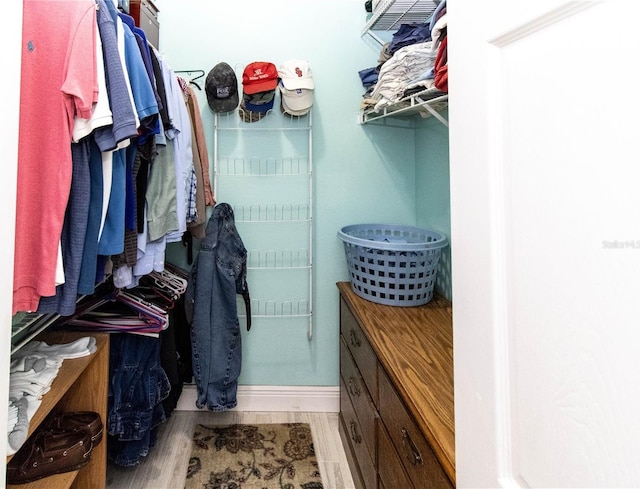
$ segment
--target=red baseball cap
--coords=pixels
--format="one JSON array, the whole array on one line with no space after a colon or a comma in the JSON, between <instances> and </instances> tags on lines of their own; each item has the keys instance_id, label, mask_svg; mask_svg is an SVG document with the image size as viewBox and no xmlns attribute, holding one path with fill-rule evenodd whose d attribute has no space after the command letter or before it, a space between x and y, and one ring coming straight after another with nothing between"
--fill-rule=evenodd
<instances>
[{"instance_id":1,"label":"red baseball cap","mask_svg":"<svg viewBox=\"0 0 640 489\"><path fill-rule=\"evenodd\" d=\"M252 94L265 91L273 90L277 87L278 79L278 74L275 64L268 62L257 61L249 64L245 67L243 74L243 93Z\"/></svg>"}]
</instances>

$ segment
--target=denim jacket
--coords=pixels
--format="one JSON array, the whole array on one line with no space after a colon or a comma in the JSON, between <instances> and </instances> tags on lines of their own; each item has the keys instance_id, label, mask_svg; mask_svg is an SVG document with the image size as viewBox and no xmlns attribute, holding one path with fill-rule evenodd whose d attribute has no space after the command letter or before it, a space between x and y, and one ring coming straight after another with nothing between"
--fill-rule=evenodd
<instances>
[{"instance_id":1,"label":"denim jacket","mask_svg":"<svg viewBox=\"0 0 640 489\"><path fill-rule=\"evenodd\" d=\"M236 298L237 293L242 295L247 309L247 329L250 329L250 303L247 279L247 252L235 226L233 210L229 204L221 203L215 206L199 250L190 272L185 297L186 314L191 323L192 357L194 378L197 389L196 407L220 412L237 406L237 385L242 361L241 339Z\"/></svg>"}]
</instances>

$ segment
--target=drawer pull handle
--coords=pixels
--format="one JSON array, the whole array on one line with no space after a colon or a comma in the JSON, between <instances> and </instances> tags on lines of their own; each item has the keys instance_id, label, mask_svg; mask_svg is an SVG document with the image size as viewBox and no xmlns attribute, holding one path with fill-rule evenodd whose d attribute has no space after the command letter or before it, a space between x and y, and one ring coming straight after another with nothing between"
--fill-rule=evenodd
<instances>
[{"instance_id":1,"label":"drawer pull handle","mask_svg":"<svg viewBox=\"0 0 640 489\"><path fill-rule=\"evenodd\" d=\"M422 465L423 461L422 457L420 453L411 439L409 434L407 430L403 428L402 431L402 440L404 449L406 454L409 461L412 465Z\"/></svg>"},{"instance_id":2,"label":"drawer pull handle","mask_svg":"<svg viewBox=\"0 0 640 489\"><path fill-rule=\"evenodd\" d=\"M354 378L352 376L349 380L349 391L353 397L357 397L360 396L361 392L359 388L358 388Z\"/></svg>"},{"instance_id":3,"label":"drawer pull handle","mask_svg":"<svg viewBox=\"0 0 640 489\"><path fill-rule=\"evenodd\" d=\"M354 330L350 330L350 341L352 346L355 347L359 347L361 346L361 342L358 337L355 331Z\"/></svg>"},{"instance_id":4,"label":"drawer pull handle","mask_svg":"<svg viewBox=\"0 0 640 489\"><path fill-rule=\"evenodd\" d=\"M357 426L354 420L350 422L351 437L354 442L354 443L359 444L361 443L362 439L360 435L358 434L357 430Z\"/></svg>"}]
</instances>

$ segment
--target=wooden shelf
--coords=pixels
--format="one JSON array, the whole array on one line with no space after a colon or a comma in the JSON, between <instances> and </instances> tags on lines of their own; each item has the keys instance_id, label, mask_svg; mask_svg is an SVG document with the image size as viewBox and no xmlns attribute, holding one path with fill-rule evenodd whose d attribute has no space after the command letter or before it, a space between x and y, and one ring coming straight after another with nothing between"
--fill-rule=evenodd
<instances>
[{"instance_id":1,"label":"wooden shelf","mask_svg":"<svg viewBox=\"0 0 640 489\"><path fill-rule=\"evenodd\" d=\"M106 429L108 384L109 346L109 333L84 333L65 331L51 331L42 334L35 339L50 344L62 344L72 342L84 336L93 336L96 340L96 352L88 356L65 360L52 384L49 392L43 396L42 403L30 421L29 437L52 411L94 411L100 414ZM22 489L32 489L49 488L62 489L72 487L82 488L103 489L106 485L106 465L107 461L106 436L103 436L102 442L93 449L90 462L80 470L47 477L28 484L8 485L7 488ZM13 457L9 456L7 462Z\"/></svg>"},{"instance_id":2,"label":"wooden shelf","mask_svg":"<svg viewBox=\"0 0 640 489\"><path fill-rule=\"evenodd\" d=\"M51 489L66 488L71 488L79 472L80 471L74 471L61 474L54 475L35 481L31 483L15 485L8 484L6 489L41 489L46 487Z\"/></svg>"}]
</instances>

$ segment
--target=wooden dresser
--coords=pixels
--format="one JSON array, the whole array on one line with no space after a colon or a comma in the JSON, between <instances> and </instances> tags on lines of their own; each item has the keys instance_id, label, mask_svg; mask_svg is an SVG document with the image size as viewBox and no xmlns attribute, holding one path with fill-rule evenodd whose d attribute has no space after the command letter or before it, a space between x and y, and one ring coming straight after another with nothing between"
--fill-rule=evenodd
<instances>
[{"instance_id":1,"label":"wooden dresser","mask_svg":"<svg viewBox=\"0 0 640 489\"><path fill-rule=\"evenodd\" d=\"M453 346L451 304L439 296L424 306L407 308L381 305L362 299L353 292L349 282L339 282L340 300L340 433L357 489L450 489L455 487L455 461L453 371Z\"/></svg>"}]
</instances>

